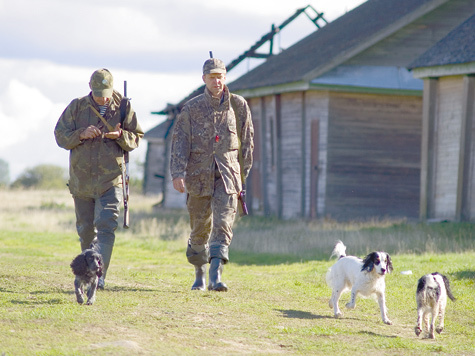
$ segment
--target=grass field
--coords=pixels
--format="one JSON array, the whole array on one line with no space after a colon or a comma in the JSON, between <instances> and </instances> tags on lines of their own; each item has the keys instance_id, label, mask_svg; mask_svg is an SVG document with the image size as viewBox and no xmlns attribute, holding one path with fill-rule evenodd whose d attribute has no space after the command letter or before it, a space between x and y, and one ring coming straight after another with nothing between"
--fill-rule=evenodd
<instances>
[{"instance_id":1,"label":"grass field","mask_svg":"<svg viewBox=\"0 0 475 356\"><path fill-rule=\"evenodd\" d=\"M132 229L118 231L105 291L99 291L94 306L77 305L73 289L73 276L68 264L79 252L72 200L66 192L22 192L0 191L0 199L3 203L0 209L0 355L198 355L211 354L234 355L351 355L375 353L389 355L475 355L475 225L447 223L429 225L387 220L354 223L285 221L250 217L237 221L230 255L231 261L225 268L223 279L230 289L227 293L190 291L194 272L184 255L188 229L187 215L183 212L152 209L156 198L132 196ZM334 319L328 301L331 292L325 281L325 273L334 261L328 259L336 239L342 239L348 247L348 253L362 256L373 250L385 250L391 254L395 270L386 279L388 314L394 325L382 324L377 303L370 299L358 299L356 310L344 310L343 319ZM448 302L444 332L433 340L417 338L414 333L416 318L415 290L418 277L436 271L448 275L457 302ZM341 301L342 306L349 300L349 294L344 294ZM400 273L409 270L413 273L408 275Z\"/></svg>"}]
</instances>

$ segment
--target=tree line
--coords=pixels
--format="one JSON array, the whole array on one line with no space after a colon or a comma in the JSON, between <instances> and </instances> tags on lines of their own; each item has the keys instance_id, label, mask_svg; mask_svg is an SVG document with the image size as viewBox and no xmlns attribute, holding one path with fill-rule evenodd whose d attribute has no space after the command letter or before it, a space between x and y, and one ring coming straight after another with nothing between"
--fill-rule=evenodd
<instances>
[{"instance_id":1,"label":"tree line","mask_svg":"<svg viewBox=\"0 0 475 356\"><path fill-rule=\"evenodd\" d=\"M7 162L1 159L0 160L0 187L5 188L13 188L20 189L18 188L31 189L58 189L65 188L68 177L67 169L59 166L48 164L43 164L30 168L28 168L23 172L11 183L10 180L9 166Z\"/></svg>"},{"instance_id":2,"label":"tree line","mask_svg":"<svg viewBox=\"0 0 475 356\"><path fill-rule=\"evenodd\" d=\"M66 187L69 177L67 169L62 167L50 164L41 164L31 168L28 168L23 172L11 183L10 180L9 163L0 158L0 188L25 189L44 189L48 190L61 189L67 189ZM141 191L143 180L132 176L130 180L130 185L132 189L137 192Z\"/></svg>"}]
</instances>

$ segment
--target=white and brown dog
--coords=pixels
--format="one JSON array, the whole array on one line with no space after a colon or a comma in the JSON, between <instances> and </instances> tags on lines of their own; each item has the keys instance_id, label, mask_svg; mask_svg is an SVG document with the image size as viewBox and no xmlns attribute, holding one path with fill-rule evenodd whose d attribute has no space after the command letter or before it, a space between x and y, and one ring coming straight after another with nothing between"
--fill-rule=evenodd
<instances>
[{"instance_id":1,"label":"white and brown dog","mask_svg":"<svg viewBox=\"0 0 475 356\"><path fill-rule=\"evenodd\" d=\"M392 262L388 253L384 252L373 252L367 255L363 260L354 256L346 256L346 247L340 240L336 244L331 256L337 256L339 259L329 270L326 277L328 285L332 288L332 295L328 305L333 308L335 317L338 318L342 316L342 312L339 308L338 303L341 295L344 291L351 290L351 301L345 305L348 309L354 309L356 305L356 298L359 293L365 297L375 296L380 308L382 320L385 324L391 325L392 324L387 315L387 310L385 300L385 275L393 270Z\"/></svg>"},{"instance_id":2,"label":"white and brown dog","mask_svg":"<svg viewBox=\"0 0 475 356\"><path fill-rule=\"evenodd\" d=\"M444 319L447 301L447 295L452 301L456 301L451 291L449 281L447 277L435 271L434 273L425 275L420 278L418 282L416 294L417 310L418 313L417 324L415 328L415 333L418 337L422 331L423 323L427 333L425 337L435 339L434 329L439 334L444 330ZM437 328L435 328L435 323L438 316L439 318L439 324Z\"/></svg>"}]
</instances>

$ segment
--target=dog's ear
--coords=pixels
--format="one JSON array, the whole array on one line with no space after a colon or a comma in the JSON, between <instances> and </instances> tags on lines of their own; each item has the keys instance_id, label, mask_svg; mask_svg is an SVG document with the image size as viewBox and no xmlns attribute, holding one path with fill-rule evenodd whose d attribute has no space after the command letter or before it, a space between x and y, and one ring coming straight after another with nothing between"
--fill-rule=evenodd
<instances>
[{"instance_id":1,"label":"dog's ear","mask_svg":"<svg viewBox=\"0 0 475 356\"><path fill-rule=\"evenodd\" d=\"M96 254L98 254L98 258L100 262L100 265L103 266L104 262L103 263L103 258L102 254L98 253Z\"/></svg>"},{"instance_id":2,"label":"dog's ear","mask_svg":"<svg viewBox=\"0 0 475 356\"><path fill-rule=\"evenodd\" d=\"M81 254L74 258L70 265L74 274L77 275L83 275L87 273L87 263L85 254Z\"/></svg>"},{"instance_id":3,"label":"dog's ear","mask_svg":"<svg viewBox=\"0 0 475 356\"><path fill-rule=\"evenodd\" d=\"M98 262L100 267L97 273L97 275L98 277L102 277L103 273L103 266L104 264L102 254L96 252L97 258L98 258Z\"/></svg>"},{"instance_id":4,"label":"dog's ear","mask_svg":"<svg viewBox=\"0 0 475 356\"><path fill-rule=\"evenodd\" d=\"M417 289L416 293L419 293L424 290L425 286L425 280L424 276L422 277L418 280Z\"/></svg>"},{"instance_id":5,"label":"dog's ear","mask_svg":"<svg viewBox=\"0 0 475 356\"><path fill-rule=\"evenodd\" d=\"M387 253L386 252L387 262L387 269L389 273L393 271L393 266L392 261L389 254Z\"/></svg>"},{"instance_id":6,"label":"dog's ear","mask_svg":"<svg viewBox=\"0 0 475 356\"><path fill-rule=\"evenodd\" d=\"M363 261L363 265L361 271L365 271L370 272L373 270L374 266L374 261L377 257L377 256L376 252L371 252L373 253L368 254Z\"/></svg>"}]
</instances>

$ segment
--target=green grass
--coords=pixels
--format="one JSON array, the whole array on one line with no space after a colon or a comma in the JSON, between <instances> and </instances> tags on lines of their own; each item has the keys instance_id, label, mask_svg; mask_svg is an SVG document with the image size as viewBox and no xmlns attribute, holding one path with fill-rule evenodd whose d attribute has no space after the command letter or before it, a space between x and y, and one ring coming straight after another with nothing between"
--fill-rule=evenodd
<instances>
[{"instance_id":1,"label":"green grass","mask_svg":"<svg viewBox=\"0 0 475 356\"><path fill-rule=\"evenodd\" d=\"M134 197L131 231L119 230L105 290L99 291L94 306L77 305L73 289L73 276L68 264L79 251L70 196L57 193L42 194L37 192L27 198L13 200L13 192L0 192L0 199L13 202L0 211L0 355L161 355L195 355L212 354L235 355L269 355L278 354L301 355L350 355L375 353L389 355L475 355L475 290L475 257L473 224L411 224L399 221L377 221L341 224L325 221L313 223L268 221L261 218L247 218L236 222L235 237L230 254L231 261L225 268L223 278L230 288L227 293L191 291L193 269L184 256L188 224L184 212L152 210L153 199ZM386 277L387 301L392 326L382 324L377 303L371 299L358 299L356 310L345 310L343 319L334 319L328 301L331 292L325 281L325 273L334 261L328 260L332 245L337 238L344 239L350 254L364 255L374 245L391 253L395 271ZM417 338L413 332L416 320L415 287L419 276L434 271L447 274L457 302L448 301L445 331L434 340ZM343 307L350 294L344 294L341 301ZM412 270L412 275L401 275L404 270Z\"/></svg>"}]
</instances>

